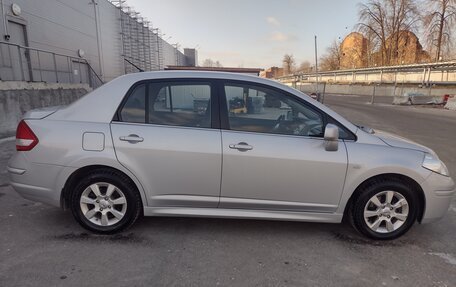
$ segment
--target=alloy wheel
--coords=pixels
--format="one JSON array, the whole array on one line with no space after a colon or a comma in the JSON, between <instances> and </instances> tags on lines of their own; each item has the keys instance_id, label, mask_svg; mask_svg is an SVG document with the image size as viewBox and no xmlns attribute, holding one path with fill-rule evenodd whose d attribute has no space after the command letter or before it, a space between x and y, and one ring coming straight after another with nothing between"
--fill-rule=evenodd
<instances>
[{"instance_id":1,"label":"alloy wheel","mask_svg":"<svg viewBox=\"0 0 456 287\"><path fill-rule=\"evenodd\" d=\"M99 226L111 226L117 223L123 219L126 213L127 207L127 201L125 195L119 188L112 184L103 182L97 182L99 183L94 183L87 187L82 193L80 199L80 207L83 214L87 220Z\"/></svg>"},{"instance_id":2,"label":"alloy wheel","mask_svg":"<svg viewBox=\"0 0 456 287\"><path fill-rule=\"evenodd\" d=\"M364 219L366 224L372 231L380 233L390 233L395 231L401 227L407 220L409 213L409 204L403 195L395 191L388 190L380 192L371 197L366 204L364 210Z\"/></svg>"}]
</instances>

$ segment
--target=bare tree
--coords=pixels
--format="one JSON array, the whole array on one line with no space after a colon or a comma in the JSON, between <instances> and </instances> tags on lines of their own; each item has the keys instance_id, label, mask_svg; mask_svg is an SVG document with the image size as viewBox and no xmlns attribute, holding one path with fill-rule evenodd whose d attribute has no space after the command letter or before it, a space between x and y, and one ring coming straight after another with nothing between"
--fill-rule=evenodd
<instances>
[{"instance_id":1,"label":"bare tree","mask_svg":"<svg viewBox=\"0 0 456 287\"><path fill-rule=\"evenodd\" d=\"M202 64L203 67L213 67L214 65L214 61L211 59L205 59Z\"/></svg>"},{"instance_id":2,"label":"bare tree","mask_svg":"<svg viewBox=\"0 0 456 287\"><path fill-rule=\"evenodd\" d=\"M359 4L359 18L358 29L366 34L373 34L376 44L380 47L382 65L384 65L386 61L386 55L387 47L386 42L388 34L386 24L387 26L386 13L385 8L382 1L377 0L373 0L368 2L367 4Z\"/></svg>"},{"instance_id":3,"label":"bare tree","mask_svg":"<svg viewBox=\"0 0 456 287\"><path fill-rule=\"evenodd\" d=\"M295 60L293 55L291 54L285 54L283 58L283 63L284 75L287 75L293 73L295 68Z\"/></svg>"},{"instance_id":4,"label":"bare tree","mask_svg":"<svg viewBox=\"0 0 456 287\"><path fill-rule=\"evenodd\" d=\"M430 2L428 6L429 8L424 14L423 21L426 31L426 35L427 41L431 49L435 48L435 60L439 61L445 54L443 50L446 48L446 52L448 52L452 41L452 29L456 23L456 0L427 0Z\"/></svg>"},{"instance_id":5,"label":"bare tree","mask_svg":"<svg viewBox=\"0 0 456 287\"><path fill-rule=\"evenodd\" d=\"M335 40L332 43L327 49L325 54L320 58L320 69L324 71L327 71L336 70L340 69L341 63L342 52L341 51L341 44L340 42Z\"/></svg>"},{"instance_id":6,"label":"bare tree","mask_svg":"<svg viewBox=\"0 0 456 287\"><path fill-rule=\"evenodd\" d=\"M303 61L300 65L298 69L297 70L298 72L302 72L306 73L311 71L312 67L310 62L308 61Z\"/></svg>"},{"instance_id":7,"label":"bare tree","mask_svg":"<svg viewBox=\"0 0 456 287\"><path fill-rule=\"evenodd\" d=\"M364 36L366 37L367 43L367 50L366 61L367 67L370 67L375 65L376 64L376 60L375 53L378 46L377 43L376 35L371 31L370 30L366 32Z\"/></svg>"},{"instance_id":8,"label":"bare tree","mask_svg":"<svg viewBox=\"0 0 456 287\"><path fill-rule=\"evenodd\" d=\"M381 65L393 64L398 61L399 45L401 35L401 31L412 31L416 30L420 18L417 7L416 0L370 0L365 4L359 4L359 18L358 29L366 34L371 32L374 36L374 43L376 43L381 53Z\"/></svg>"},{"instance_id":9,"label":"bare tree","mask_svg":"<svg viewBox=\"0 0 456 287\"><path fill-rule=\"evenodd\" d=\"M219 60L215 61L211 59L205 59L203 62L202 67L212 67L219 68L224 66L218 61Z\"/></svg>"}]
</instances>

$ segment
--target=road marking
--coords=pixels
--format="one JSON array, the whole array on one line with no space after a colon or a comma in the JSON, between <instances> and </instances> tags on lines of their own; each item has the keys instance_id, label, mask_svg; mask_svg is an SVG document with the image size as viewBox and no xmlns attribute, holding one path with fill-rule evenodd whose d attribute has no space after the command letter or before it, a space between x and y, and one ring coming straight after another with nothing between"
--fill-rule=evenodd
<instances>
[{"instance_id":1,"label":"road marking","mask_svg":"<svg viewBox=\"0 0 456 287\"><path fill-rule=\"evenodd\" d=\"M456 265L456 258L450 254L448 253L437 253L429 252L428 254L432 255L437 256L443 259L448 263L454 265Z\"/></svg>"},{"instance_id":2,"label":"road marking","mask_svg":"<svg viewBox=\"0 0 456 287\"><path fill-rule=\"evenodd\" d=\"M11 141L15 140L15 137L10 137L6 138L0 139L0 144Z\"/></svg>"}]
</instances>

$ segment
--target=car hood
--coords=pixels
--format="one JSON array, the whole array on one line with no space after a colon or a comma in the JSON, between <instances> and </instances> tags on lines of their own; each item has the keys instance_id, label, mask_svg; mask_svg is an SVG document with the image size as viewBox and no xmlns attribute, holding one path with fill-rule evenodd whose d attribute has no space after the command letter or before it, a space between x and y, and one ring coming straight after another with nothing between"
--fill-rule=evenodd
<instances>
[{"instance_id":1,"label":"car hood","mask_svg":"<svg viewBox=\"0 0 456 287\"><path fill-rule=\"evenodd\" d=\"M412 141L406 138L393 134L383 131L375 130L375 132L373 135L377 137L390 146L416 150L431 154L436 155L434 151L431 149L427 147Z\"/></svg>"}]
</instances>

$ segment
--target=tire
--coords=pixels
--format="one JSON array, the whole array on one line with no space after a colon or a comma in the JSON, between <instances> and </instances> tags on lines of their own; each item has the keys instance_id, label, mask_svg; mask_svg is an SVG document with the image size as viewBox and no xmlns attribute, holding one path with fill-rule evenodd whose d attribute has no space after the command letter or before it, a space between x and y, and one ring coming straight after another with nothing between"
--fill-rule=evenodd
<instances>
[{"instance_id":1,"label":"tire","mask_svg":"<svg viewBox=\"0 0 456 287\"><path fill-rule=\"evenodd\" d=\"M119 172L108 169L98 169L91 172L79 181L73 190L71 197L71 208L73 216L81 226L90 231L103 234L113 234L124 230L130 227L137 219L141 213L142 207L142 202L138 190L132 181L125 175Z\"/></svg>"},{"instance_id":2,"label":"tire","mask_svg":"<svg viewBox=\"0 0 456 287\"><path fill-rule=\"evenodd\" d=\"M372 239L379 240L391 240L399 237L407 232L416 221L420 207L418 197L415 190L405 183L394 179L378 179L368 183L362 187L360 193L354 200L351 214L353 227L362 234Z\"/></svg>"}]
</instances>

